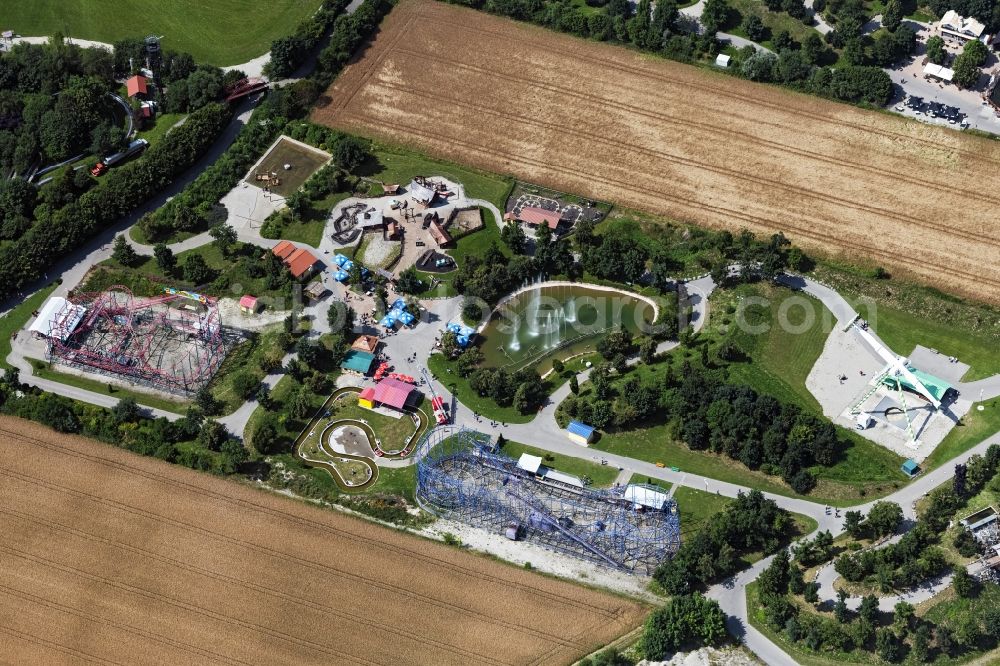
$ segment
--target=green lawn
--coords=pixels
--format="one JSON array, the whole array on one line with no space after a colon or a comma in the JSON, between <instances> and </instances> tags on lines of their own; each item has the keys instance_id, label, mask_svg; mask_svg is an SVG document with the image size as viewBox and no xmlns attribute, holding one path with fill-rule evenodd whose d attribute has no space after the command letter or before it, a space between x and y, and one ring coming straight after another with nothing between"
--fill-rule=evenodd
<instances>
[{"instance_id":1,"label":"green lawn","mask_svg":"<svg viewBox=\"0 0 1000 666\"><path fill-rule=\"evenodd\" d=\"M192 53L197 61L222 66L241 64L267 52L273 40L291 34L299 22L313 13L320 6L320 0L274 0L264 3L247 0L173 0L169 2L151 3L140 0L117 0L110 2L95 0L34 0L30 2L4 3L4 27L26 36L44 36L59 32L67 36L111 43L127 37L142 38L149 34L162 35L162 49Z\"/></svg>"},{"instance_id":2,"label":"green lawn","mask_svg":"<svg viewBox=\"0 0 1000 666\"><path fill-rule=\"evenodd\" d=\"M33 374L38 377L121 399L132 397L138 404L179 414L183 414L190 403L183 401L179 398L175 401L142 392L130 390L116 385L110 385L105 381L83 377L59 370L58 365L50 367L46 362L38 359L29 359L33 366ZM45 364L41 369L38 364Z\"/></svg>"},{"instance_id":3,"label":"green lawn","mask_svg":"<svg viewBox=\"0 0 1000 666\"><path fill-rule=\"evenodd\" d=\"M868 651L854 650L850 652L825 650L821 653L810 650L801 642L791 643L784 632L776 631L765 621L765 611L759 600L759 584L755 581L746 587L747 612L750 624L783 649L801 666L840 666L844 664L866 664L887 663ZM917 616L934 624L944 624L953 629L961 622L970 618L979 619L987 609L994 608L1000 603L1000 585L987 585L980 588L980 594L968 599L958 598L950 588L937 596L932 603L919 605L917 609ZM987 652L975 651L961 651L954 657L943 656L936 652L931 653L936 656L932 663L941 665L966 663L987 664L996 664L1000 658L1000 649L995 648ZM924 663L905 658L899 663L908 664ZM803 610L802 598L797 598L797 605ZM799 612L816 613L811 607Z\"/></svg>"},{"instance_id":4,"label":"green lawn","mask_svg":"<svg viewBox=\"0 0 1000 666\"><path fill-rule=\"evenodd\" d=\"M156 117L152 126L138 132L136 137L146 139L153 146L162 139L173 126L185 116L185 114L177 113L171 114L161 114Z\"/></svg>"},{"instance_id":5,"label":"green lawn","mask_svg":"<svg viewBox=\"0 0 1000 666\"><path fill-rule=\"evenodd\" d=\"M921 466L924 471L929 471L952 459L1000 430L1000 399L994 399L973 405L970 411L961 421L945 438L924 461ZM979 404L983 405L984 409L981 413L977 408Z\"/></svg>"},{"instance_id":6,"label":"green lawn","mask_svg":"<svg viewBox=\"0 0 1000 666\"><path fill-rule=\"evenodd\" d=\"M6 313L0 320L0 367L5 368L11 367L7 362L7 357L11 352L11 338L14 333L24 327L34 311L38 310L49 296L56 288L58 284L52 283L33 294Z\"/></svg>"},{"instance_id":7,"label":"green lawn","mask_svg":"<svg viewBox=\"0 0 1000 666\"><path fill-rule=\"evenodd\" d=\"M457 370L457 362L446 359L444 355L439 353L433 353L428 357L427 366L433 376L439 380L449 392L454 393L459 401L466 407L477 412L485 418L499 421L505 423L528 423L534 418L535 414L522 414L513 407L499 407L491 398L479 396L469 385L468 379L460 377Z\"/></svg>"},{"instance_id":8,"label":"green lawn","mask_svg":"<svg viewBox=\"0 0 1000 666\"><path fill-rule=\"evenodd\" d=\"M462 184L468 197L485 199L503 210L508 193L513 186L513 180L499 175L480 171L449 162L433 159L422 154L399 147L376 143L372 146L375 159L357 169L357 174L388 183L397 183L405 186L414 176L443 177Z\"/></svg>"},{"instance_id":9,"label":"green lawn","mask_svg":"<svg viewBox=\"0 0 1000 666\"><path fill-rule=\"evenodd\" d=\"M732 500L731 498L685 486L677 486L672 497L677 503L681 519L681 533L682 543L692 537L711 522L714 516L724 509ZM815 520L801 514L791 513L794 523L794 531L786 536L786 542L813 532L818 526ZM667 491L671 488L671 483L635 474L629 480L629 484L638 483L652 485ZM765 557L763 553L750 553L742 557L749 565Z\"/></svg>"},{"instance_id":10,"label":"green lawn","mask_svg":"<svg viewBox=\"0 0 1000 666\"><path fill-rule=\"evenodd\" d=\"M603 465L579 458L553 453L527 445L516 442L508 441L503 446L502 453L516 460L524 453L543 457L543 466L562 472L580 477L589 477L594 487L602 488L611 486L619 473L616 467L608 465Z\"/></svg>"},{"instance_id":11,"label":"green lawn","mask_svg":"<svg viewBox=\"0 0 1000 666\"><path fill-rule=\"evenodd\" d=\"M748 469L737 461L705 451L692 451L684 444L674 439L668 426L660 424L641 426L622 432L604 434L592 447L596 449L655 463L660 462L667 466L675 466L686 472L787 496L799 496L779 478ZM899 469L900 459L889 451L870 443L868 447L853 446L843 461L830 468L813 468L818 475L818 486L807 496L809 500L839 506L850 506L863 500L887 494L895 490L891 482L903 479Z\"/></svg>"},{"instance_id":12,"label":"green lawn","mask_svg":"<svg viewBox=\"0 0 1000 666\"><path fill-rule=\"evenodd\" d=\"M955 357L971 366L963 380L970 381L987 377L1000 373L1000 345L996 338L984 333L978 333L961 326L927 319L899 309L880 304L875 312L865 315L882 340L897 354L908 356L918 344L937 350L943 355ZM864 314L866 309L859 310Z\"/></svg>"},{"instance_id":13,"label":"green lawn","mask_svg":"<svg viewBox=\"0 0 1000 666\"><path fill-rule=\"evenodd\" d=\"M494 242L506 256L511 256L509 249L501 240L500 231L493 219L492 214L488 211L482 210L485 222L482 228L459 238L452 249L447 249L446 253L454 259L457 266L461 266L464 261L470 256L480 257ZM458 270L440 274L417 271L418 275L425 283L429 284L435 279L439 280L438 286L432 291L425 292L422 296L449 297L459 295L452 283Z\"/></svg>"},{"instance_id":14,"label":"green lawn","mask_svg":"<svg viewBox=\"0 0 1000 666\"><path fill-rule=\"evenodd\" d=\"M368 422L385 451L398 451L403 449L407 440L416 431L413 422L408 416L396 418L359 406L356 394L348 394L335 402L332 419L352 419ZM425 423L429 422L425 414Z\"/></svg>"},{"instance_id":15,"label":"green lawn","mask_svg":"<svg viewBox=\"0 0 1000 666\"><path fill-rule=\"evenodd\" d=\"M223 404L221 414L230 414L247 400L236 393L233 384L233 378L239 374L248 373L260 381L267 375L261 368L261 362L264 358L277 356L278 361L284 354L276 341L283 331L280 323L263 329L255 338L248 339L229 352L210 384L212 395Z\"/></svg>"},{"instance_id":16,"label":"green lawn","mask_svg":"<svg viewBox=\"0 0 1000 666\"><path fill-rule=\"evenodd\" d=\"M808 25L784 12L771 12L761 0L728 0L727 4L734 10L724 28L726 32L746 37L744 33L739 26L745 16L752 14L760 17L762 22L770 31L770 35L760 43L768 48L775 49L770 39L775 34L783 30L787 31L795 41L801 43L808 34L816 32L814 28Z\"/></svg>"},{"instance_id":17,"label":"green lawn","mask_svg":"<svg viewBox=\"0 0 1000 666\"><path fill-rule=\"evenodd\" d=\"M768 308L749 306L743 310L748 327L734 327L729 338L751 358L751 362L734 364L729 367L729 376L733 381L746 383L759 391L799 405L811 411L820 412L821 407L804 383L819 356L836 319L817 299L782 288L768 285L741 286L734 292L747 297L760 296L768 299L772 306ZM732 299L732 292L718 292L719 296L712 296L713 313L716 301ZM759 334L750 333L758 327L767 329Z\"/></svg>"}]
</instances>

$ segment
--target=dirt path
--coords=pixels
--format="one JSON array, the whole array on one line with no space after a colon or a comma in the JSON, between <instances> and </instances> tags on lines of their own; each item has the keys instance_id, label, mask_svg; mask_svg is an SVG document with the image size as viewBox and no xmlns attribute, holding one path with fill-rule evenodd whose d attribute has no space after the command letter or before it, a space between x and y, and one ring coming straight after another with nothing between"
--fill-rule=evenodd
<instances>
[{"instance_id":1,"label":"dirt path","mask_svg":"<svg viewBox=\"0 0 1000 666\"><path fill-rule=\"evenodd\" d=\"M371 48L327 92L328 104L314 112L315 121L408 144L438 155L558 188L715 227L747 228L766 233L781 230L804 246L875 261L956 291L1000 301L1000 235L993 220L1000 201L1000 145L976 137L826 101L601 44L584 41L466 9L424 0L404 0L387 20Z\"/></svg>"},{"instance_id":2,"label":"dirt path","mask_svg":"<svg viewBox=\"0 0 1000 666\"><path fill-rule=\"evenodd\" d=\"M0 417L0 552L4 564L0 569L0 663L151 663L534 664L567 663L640 624L644 610L638 603L539 576L388 529L76 437L60 435L34 424Z\"/></svg>"}]
</instances>

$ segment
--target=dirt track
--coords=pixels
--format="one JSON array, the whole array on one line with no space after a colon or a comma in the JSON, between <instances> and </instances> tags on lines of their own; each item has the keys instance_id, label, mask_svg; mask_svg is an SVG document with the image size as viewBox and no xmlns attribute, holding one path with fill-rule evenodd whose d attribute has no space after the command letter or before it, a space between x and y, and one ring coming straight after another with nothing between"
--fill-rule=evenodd
<instances>
[{"instance_id":1,"label":"dirt track","mask_svg":"<svg viewBox=\"0 0 1000 666\"><path fill-rule=\"evenodd\" d=\"M0 417L0 663L55 663L386 664L564 664L640 624L644 611L640 604L526 572L371 524L75 437L63 436L25 421Z\"/></svg>"},{"instance_id":2,"label":"dirt track","mask_svg":"<svg viewBox=\"0 0 1000 666\"><path fill-rule=\"evenodd\" d=\"M426 0L403 0L388 18L373 44L330 88L313 117L318 122L411 145L433 154L565 190L709 226L785 233L801 245L851 257L866 257L954 291L1000 302L1000 143L745 81L602 44L589 42L470 10Z\"/></svg>"}]
</instances>

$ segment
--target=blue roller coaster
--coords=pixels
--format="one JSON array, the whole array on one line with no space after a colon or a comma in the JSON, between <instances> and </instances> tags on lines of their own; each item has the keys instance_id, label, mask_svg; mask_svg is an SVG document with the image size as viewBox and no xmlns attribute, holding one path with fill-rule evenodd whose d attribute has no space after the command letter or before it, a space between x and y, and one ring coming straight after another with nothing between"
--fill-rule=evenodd
<instances>
[{"instance_id":1,"label":"blue roller coaster","mask_svg":"<svg viewBox=\"0 0 1000 666\"><path fill-rule=\"evenodd\" d=\"M417 448L417 500L422 508L440 517L457 520L498 533L538 543L554 550L630 573L651 574L663 560L672 556L680 546L679 510L671 498L658 507L640 506L623 498L624 489L600 490L581 488L542 478L518 467L516 461L491 448L491 439L488 435L456 426L445 426L428 431ZM652 487L630 485L631 493L663 497L662 492Z\"/></svg>"}]
</instances>

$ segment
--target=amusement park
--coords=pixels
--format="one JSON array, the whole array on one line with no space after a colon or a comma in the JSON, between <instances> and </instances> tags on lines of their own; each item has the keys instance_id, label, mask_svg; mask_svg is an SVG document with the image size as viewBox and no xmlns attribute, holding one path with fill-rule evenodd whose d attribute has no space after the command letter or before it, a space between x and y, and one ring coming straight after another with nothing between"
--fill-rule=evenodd
<instances>
[{"instance_id":1,"label":"amusement park","mask_svg":"<svg viewBox=\"0 0 1000 666\"><path fill-rule=\"evenodd\" d=\"M161 392L189 397L208 384L221 365L232 342L222 324L215 299L188 291L166 288L161 296L145 298L135 297L126 286L114 286L105 291L94 293L75 293L66 298L53 296L43 306L29 330L45 347L45 356L50 362L138 385Z\"/></svg>"}]
</instances>

